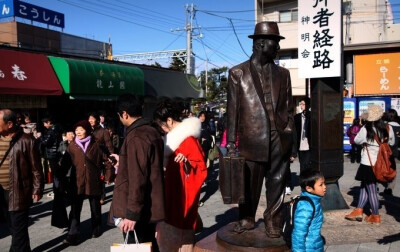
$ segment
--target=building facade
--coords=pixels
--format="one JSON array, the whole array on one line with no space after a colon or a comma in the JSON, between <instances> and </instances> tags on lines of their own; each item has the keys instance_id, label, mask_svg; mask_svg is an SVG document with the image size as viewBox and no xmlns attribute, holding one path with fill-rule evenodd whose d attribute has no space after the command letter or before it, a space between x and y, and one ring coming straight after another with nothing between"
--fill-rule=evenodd
<instances>
[{"instance_id":1,"label":"building facade","mask_svg":"<svg viewBox=\"0 0 400 252\"><path fill-rule=\"evenodd\" d=\"M344 63L345 87L351 89L353 82L354 70L356 66L353 65L353 56L358 54L399 51L400 43L400 24L395 24L389 0L343 0L342 4L343 32ZM278 60L279 64L289 69L292 77L293 94L296 96L307 94L307 80L298 77L298 0L255 0L255 16L256 22L267 21L274 21L279 23L280 34L287 38L280 42L281 49Z\"/></svg>"}]
</instances>

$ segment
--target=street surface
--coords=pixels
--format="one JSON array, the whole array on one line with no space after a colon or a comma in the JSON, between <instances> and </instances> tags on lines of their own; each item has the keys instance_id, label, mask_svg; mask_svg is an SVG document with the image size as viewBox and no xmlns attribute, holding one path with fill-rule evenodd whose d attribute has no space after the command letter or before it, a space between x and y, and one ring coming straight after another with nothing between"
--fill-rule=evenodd
<instances>
[{"instance_id":1,"label":"street surface","mask_svg":"<svg viewBox=\"0 0 400 252\"><path fill-rule=\"evenodd\" d=\"M355 252L374 251L391 252L400 251L400 188L399 184L395 188L393 197L380 197L382 221L381 226L370 225L366 223L351 222L344 220L344 215L350 210L341 210L326 212L322 233L328 241L324 251L333 252L338 251ZM123 243L122 235L117 228L106 225L106 221L111 201L113 186L108 186L106 202L102 207L103 223L103 235L98 238L91 239L90 226L90 214L89 203L85 199L81 217L81 228L80 245L67 247L61 243L67 233L66 229L55 228L50 225L52 198L47 196L51 191L52 185L48 184L45 188L45 194L42 200L31 207L29 232L31 241L31 247L33 251L83 251L87 252L110 251L110 246L114 243ZM218 186L218 163L216 162L200 197L205 204L198 209L203 221L204 231L195 238L199 240L213 233L223 226L238 219L238 209L236 205L227 205L223 204ZM340 189L348 205L354 201L354 196L358 195L359 182L354 180L354 176L359 164L351 164L348 158L344 156L344 175L339 181ZM0 224L0 251L8 251L11 240L6 224ZM301 192L298 183L299 164L296 160L291 166L294 188L292 195L297 195ZM265 207L265 192L263 192L260 201L257 218L262 218L262 213ZM289 200L290 196L286 196L285 201ZM380 192L384 190L379 184Z\"/></svg>"}]
</instances>

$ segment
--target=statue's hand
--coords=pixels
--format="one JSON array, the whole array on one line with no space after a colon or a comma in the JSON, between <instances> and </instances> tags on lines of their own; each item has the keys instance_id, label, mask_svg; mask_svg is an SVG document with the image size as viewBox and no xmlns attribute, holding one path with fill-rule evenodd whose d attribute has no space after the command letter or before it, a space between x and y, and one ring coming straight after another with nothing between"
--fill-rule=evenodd
<instances>
[{"instance_id":1,"label":"statue's hand","mask_svg":"<svg viewBox=\"0 0 400 252\"><path fill-rule=\"evenodd\" d=\"M228 155L230 157L235 157L236 155L236 147L235 143L231 142L229 142L226 147L227 147Z\"/></svg>"}]
</instances>

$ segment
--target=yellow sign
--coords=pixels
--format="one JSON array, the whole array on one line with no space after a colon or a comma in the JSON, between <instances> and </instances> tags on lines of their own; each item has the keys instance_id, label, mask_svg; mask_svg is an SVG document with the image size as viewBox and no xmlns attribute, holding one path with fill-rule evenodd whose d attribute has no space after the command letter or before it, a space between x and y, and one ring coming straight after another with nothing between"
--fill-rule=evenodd
<instances>
[{"instance_id":1,"label":"yellow sign","mask_svg":"<svg viewBox=\"0 0 400 252\"><path fill-rule=\"evenodd\" d=\"M354 73L355 78L354 81L354 93L356 96L369 95L379 95L400 94L400 53L384 53L380 54L360 55L354 55L354 64L355 68Z\"/></svg>"}]
</instances>

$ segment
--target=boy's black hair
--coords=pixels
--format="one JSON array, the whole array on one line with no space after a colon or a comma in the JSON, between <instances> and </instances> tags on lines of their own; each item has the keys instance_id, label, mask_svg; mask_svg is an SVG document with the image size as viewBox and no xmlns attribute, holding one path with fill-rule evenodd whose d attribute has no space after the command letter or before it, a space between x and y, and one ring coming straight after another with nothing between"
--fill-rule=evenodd
<instances>
[{"instance_id":1,"label":"boy's black hair","mask_svg":"<svg viewBox=\"0 0 400 252\"><path fill-rule=\"evenodd\" d=\"M317 179L324 178L323 174L319 171L311 169L301 172L300 177L300 184L302 191L305 191L307 186L308 186L314 189L314 186L317 180Z\"/></svg>"}]
</instances>

